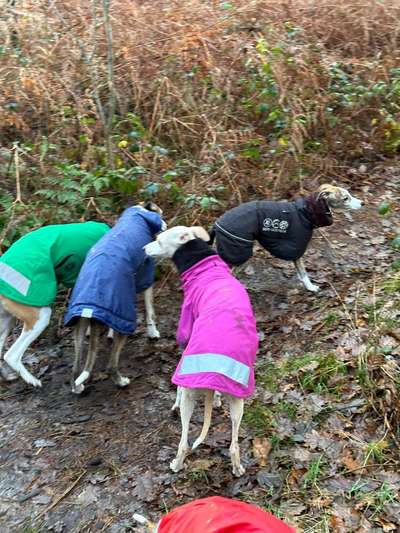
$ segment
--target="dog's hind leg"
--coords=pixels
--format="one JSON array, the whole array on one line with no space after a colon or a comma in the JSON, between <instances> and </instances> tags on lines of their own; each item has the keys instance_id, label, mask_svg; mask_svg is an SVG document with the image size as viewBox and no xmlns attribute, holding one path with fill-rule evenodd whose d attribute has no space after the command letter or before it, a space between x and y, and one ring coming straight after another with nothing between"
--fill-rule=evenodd
<instances>
[{"instance_id":1,"label":"dog's hind leg","mask_svg":"<svg viewBox=\"0 0 400 533\"><path fill-rule=\"evenodd\" d=\"M153 289L154 288L150 287L144 291L144 297L146 317L147 336L152 339L156 339L160 338L160 334L157 328L156 323L156 318L154 310L153 299Z\"/></svg>"},{"instance_id":2,"label":"dog's hind leg","mask_svg":"<svg viewBox=\"0 0 400 533\"><path fill-rule=\"evenodd\" d=\"M203 426L201 432L199 436L195 441L192 447L193 450L198 447L205 439L208 433L211 421L211 417L212 413L214 392L213 390L208 389L205 391L204 404L204 411Z\"/></svg>"},{"instance_id":3,"label":"dog's hind leg","mask_svg":"<svg viewBox=\"0 0 400 533\"><path fill-rule=\"evenodd\" d=\"M312 283L307 273L302 259L300 258L299 260L295 261L294 262L298 277L305 287L308 290L312 292L318 292L320 288L319 287L318 285Z\"/></svg>"},{"instance_id":4,"label":"dog's hind leg","mask_svg":"<svg viewBox=\"0 0 400 533\"><path fill-rule=\"evenodd\" d=\"M186 456L189 451L188 439L189 427L195 404L196 391L186 388L182 388L182 395L180 407L181 422L182 428L181 440L180 441L176 458L169 464L172 471L177 472L181 470Z\"/></svg>"},{"instance_id":5,"label":"dog's hind leg","mask_svg":"<svg viewBox=\"0 0 400 533\"><path fill-rule=\"evenodd\" d=\"M100 331L102 326L99 322L95 320L91 320L90 325L90 334L88 351L84 368L83 370L74 383L74 389L76 389L72 391L79 395L84 389L83 383L87 381L90 377L97 355L99 343Z\"/></svg>"},{"instance_id":6,"label":"dog's hind leg","mask_svg":"<svg viewBox=\"0 0 400 533\"><path fill-rule=\"evenodd\" d=\"M4 346L12 328L13 328L16 321L14 316L7 312L0 303L0 373L5 380L10 381L18 378L17 374L9 368L7 364L5 363L2 364L2 355Z\"/></svg>"},{"instance_id":7,"label":"dog's hind leg","mask_svg":"<svg viewBox=\"0 0 400 533\"><path fill-rule=\"evenodd\" d=\"M222 397L221 392L217 391L215 391L214 394L213 403L213 407L219 408L222 406L221 395Z\"/></svg>"},{"instance_id":8,"label":"dog's hind leg","mask_svg":"<svg viewBox=\"0 0 400 533\"><path fill-rule=\"evenodd\" d=\"M234 475L238 477L244 474L245 470L240 461L240 451L238 441L239 432L240 424L242 419L244 407L244 403L243 399L228 395L230 407L230 413L232 425L232 436L230 448L230 453L232 465L232 470Z\"/></svg>"},{"instance_id":9,"label":"dog's hind leg","mask_svg":"<svg viewBox=\"0 0 400 533\"><path fill-rule=\"evenodd\" d=\"M127 336L120 333L114 331L114 335L113 342L109 363L107 369L109 372L113 381L117 386L121 387L125 387L130 384L130 379L121 375L119 371L119 362L120 354L127 340Z\"/></svg>"},{"instance_id":10,"label":"dog's hind leg","mask_svg":"<svg viewBox=\"0 0 400 533\"><path fill-rule=\"evenodd\" d=\"M171 410L174 411L180 407L181 400L182 396L182 388L181 386L177 386L177 389L175 402Z\"/></svg>"},{"instance_id":11,"label":"dog's hind leg","mask_svg":"<svg viewBox=\"0 0 400 533\"><path fill-rule=\"evenodd\" d=\"M82 363L82 359L84 348L84 344L88 331L90 336L90 319L81 317L78 322L74 329L73 336L74 334L74 339L75 355L72 372L71 386L72 392L76 393L75 382L80 374L80 370Z\"/></svg>"},{"instance_id":12,"label":"dog's hind leg","mask_svg":"<svg viewBox=\"0 0 400 533\"><path fill-rule=\"evenodd\" d=\"M18 339L5 354L4 359L11 368L20 375L24 381L36 387L41 387L41 381L34 377L26 368L22 362L22 358L26 350L35 339L42 333L49 323L51 315L51 310L49 307L35 308L29 308L25 306L26 308L18 318L22 318L24 321L23 329Z\"/></svg>"}]
</instances>

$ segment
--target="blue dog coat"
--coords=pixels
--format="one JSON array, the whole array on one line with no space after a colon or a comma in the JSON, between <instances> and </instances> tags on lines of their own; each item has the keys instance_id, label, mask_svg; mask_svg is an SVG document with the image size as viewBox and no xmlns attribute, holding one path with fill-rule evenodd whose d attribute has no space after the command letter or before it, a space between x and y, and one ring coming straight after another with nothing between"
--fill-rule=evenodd
<instances>
[{"instance_id":1,"label":"blue dog coat","mask_svg":"<svg viewBox=\"0 0 400 533\"><path fill-rule=\"evenodd\" d=\"M104 323L109 327L125 335L132 334L136 327L136 308L135 295L150 287L154 280L155 267L152 259L146 256L143 247L154 239L155 234L161 231L163 221L159 214L140 207L130 207L124 211L114 227L91 249L83 265L73 291L68 309L64 319L64 325L70 325L78 317L94 318Z\"/></svg>"}]
</instances>

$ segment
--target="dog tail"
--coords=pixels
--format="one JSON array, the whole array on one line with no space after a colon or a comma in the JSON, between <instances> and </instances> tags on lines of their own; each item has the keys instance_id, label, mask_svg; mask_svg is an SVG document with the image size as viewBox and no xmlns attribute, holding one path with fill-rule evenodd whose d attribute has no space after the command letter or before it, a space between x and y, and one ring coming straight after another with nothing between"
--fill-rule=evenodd
<instances>
[{"instance_id":1,"label":"dog tail","mask_svg":"<svg viewBox=\"0 0 400 533\"><path fill-rule=\"evenodd\" d=\"M79 387L82 384L89 378L90 374L89 372L84 370L78 377L75 381L75 387Z\"/></svg>"},{"instance_id":2,"label":"dog tail","mask_svg":"<svg viewBox=\"0 0 400 533\"><path fill-rule=\"evenodd\" d=\"M210 241L209 239L208 243L210 246L213 245L215 239L216 233L214 227L213 227L208 230L209 237L210 235Z\"/></svg>"},{"instance_id":3,"label":"dog tail","mask_svg":"<svg viewBox=\"0 0 400 533\"><path fill-rule=\"evenodd\" d=\"M209 389L205 392L204 415L203 426L201 432L199 436L195 441L192 447L192 450L196 448L204 441L207 436L210 427L213 404L214 391Z\"/></svg>"}]
</instances>

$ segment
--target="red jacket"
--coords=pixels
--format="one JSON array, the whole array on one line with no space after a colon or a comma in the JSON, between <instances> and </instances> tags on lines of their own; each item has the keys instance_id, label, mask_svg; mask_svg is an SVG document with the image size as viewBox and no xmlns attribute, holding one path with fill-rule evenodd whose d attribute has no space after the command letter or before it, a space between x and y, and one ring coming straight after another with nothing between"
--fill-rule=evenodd
<instances>
[{"instance_id":1,"label":"red jacket","mask_svg":"<svg viewBox=\"0 0 400 533\"><path fill-rule=\"evenodd\" d=\"M295 533L294 529L288 526L279 519L255 506L236 500L216 496L197 500L176 508L161 519L158 525L157 533Z\"/></svg>"}]
</instances>

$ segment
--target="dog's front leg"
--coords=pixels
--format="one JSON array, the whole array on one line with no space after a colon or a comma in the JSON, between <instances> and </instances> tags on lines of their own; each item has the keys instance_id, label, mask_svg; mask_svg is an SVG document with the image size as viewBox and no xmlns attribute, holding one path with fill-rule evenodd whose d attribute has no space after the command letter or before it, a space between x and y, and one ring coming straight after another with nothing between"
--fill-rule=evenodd
<instances>
[{"instance_id":1,"label":"dog's front leg","mask_svg":"<svg viewBox=\"0 0 400 533\"><path fill-rule=\"evenodd\" d=\"M160 338L160 334L157 328L155 319L156 320L153 303L153 289L154 288L150 287L144 291L144 295L146 318L147 336L152 339L156 339Z\"/></svg>"},{"instance_id":2,"label":"dog's front leg","mask_svg":"<svg viewBox=\"0 0 400 533\"><path fill-rule=\"evenodd\" d=\"M189 451L188 438L189 426L195 403L195 396L196 392L186 388L182 388L182 394L180 406L180 410L182 430L181 438L176 458L169 464L172 471L177 472L181 470L186 456Z\"/></svg>"},{"instance_id":3,"label":"dog's front leg","mask_svg":"<svg viewBox=\"0 0 400 533\"><path fill-rule=\"evenodd\" d=\"M229 396L230 412L231 419L232 425L232 436L230 448L230 453L232 465L232 470L234 475L238 477L245 473L245 469L242 465L240 461L240 451L238 442L239 430L243 414L244 407L244 403L243 399L232 396Z\"/></svg>"},{"instance_id":4,"label":"dog's front leg","mask_svg":"<svg viewBox=\"0 0 400 533\"><path fill-rule=\"evenodd\" d=\"M298 277L305 287L308 290L312 292L318 292L319 290L319 286L315 284L312 283L307 273L302 259L300 258L299 260L295 261L294 262L296 269Z\"/></svg>"}]
</instances>

